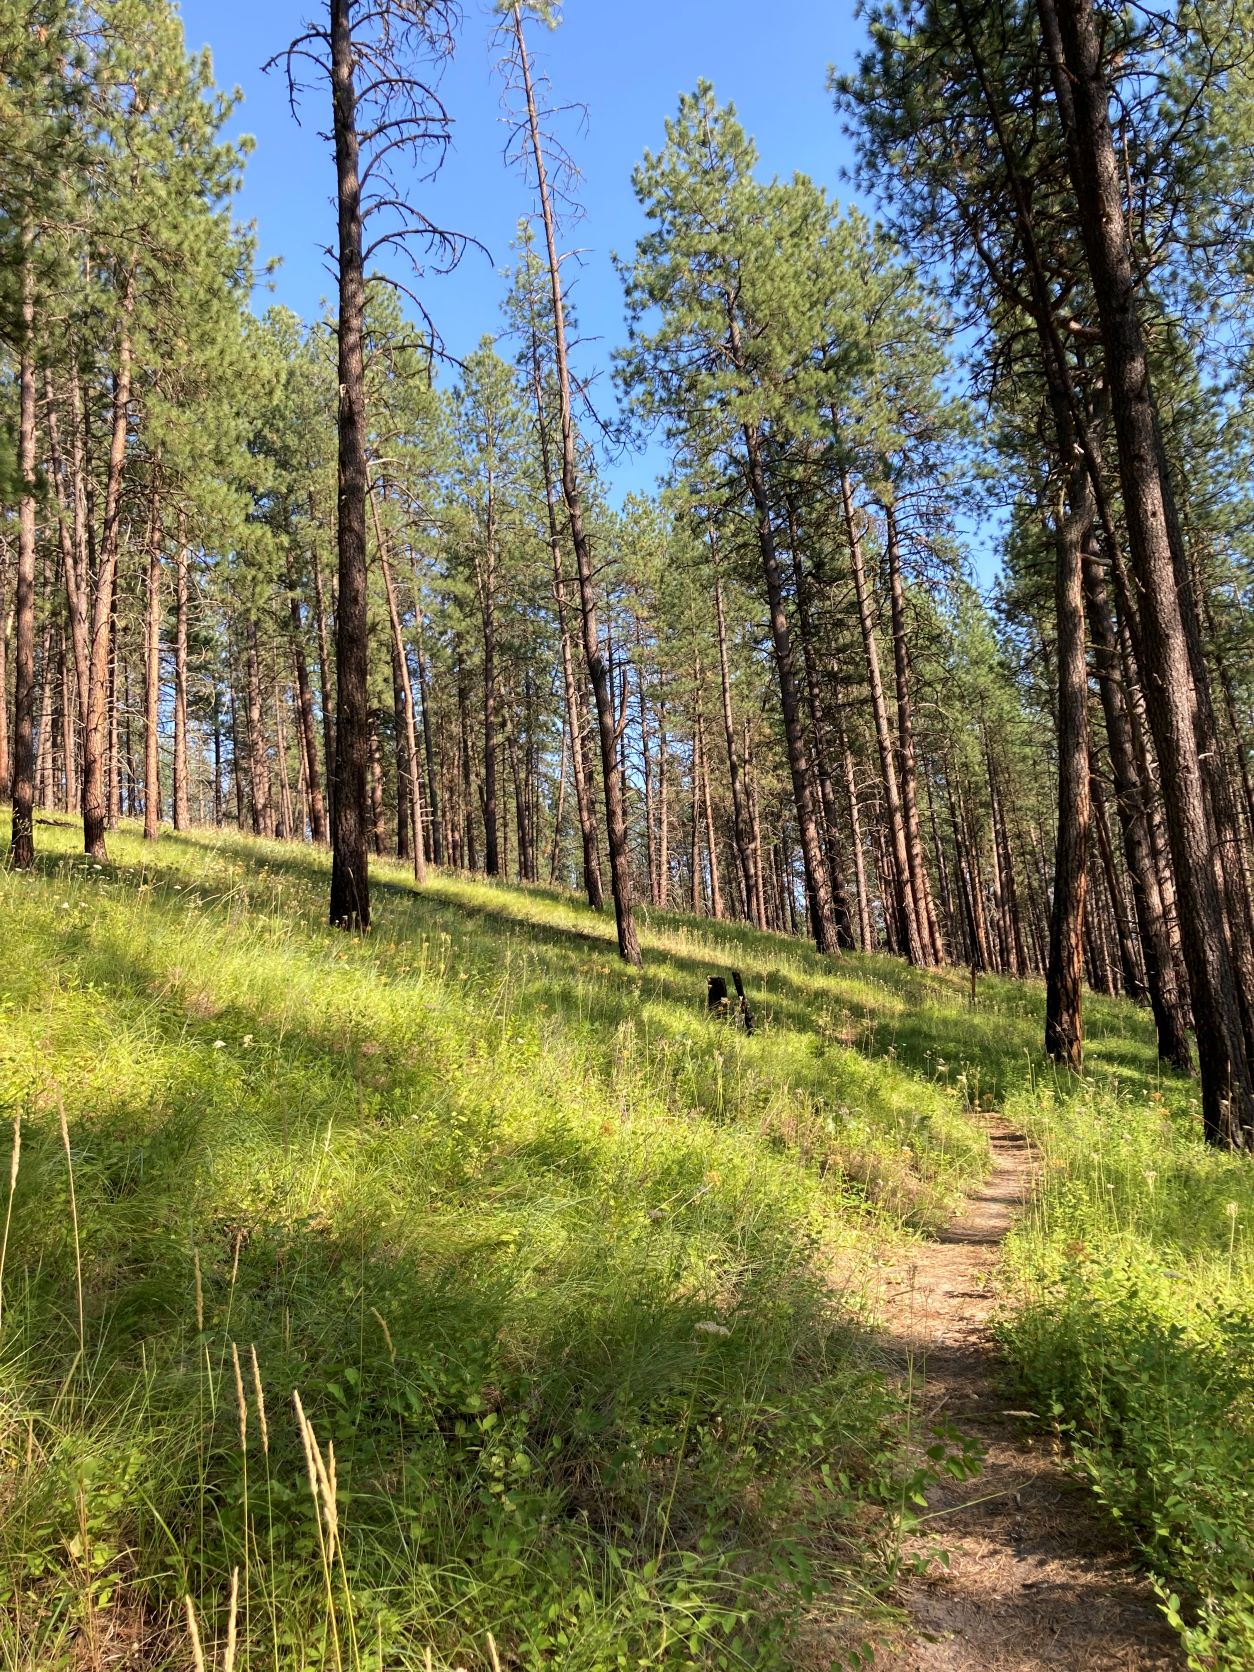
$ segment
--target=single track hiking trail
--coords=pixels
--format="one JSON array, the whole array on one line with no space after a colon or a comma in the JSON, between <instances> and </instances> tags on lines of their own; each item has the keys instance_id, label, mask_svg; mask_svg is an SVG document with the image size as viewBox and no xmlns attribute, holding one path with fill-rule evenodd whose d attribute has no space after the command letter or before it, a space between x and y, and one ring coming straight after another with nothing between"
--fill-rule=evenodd
<instances>
[{"instance_id":1,"label":"single track hiking trail","mask_svg":"<svg viewBox=\"0 0 1254 1672\"><path fill-rule=\"evenodd\" d=\"M875 1657L885 1672L1135 1672L1183 1667L1185 1661L1148 1585L1138 1578L1086 1488L1069 1473L1059 1442L1035 1433L999 1388L997 1349L988 1323L993 1306L991 1279L1000 1244L1030 1189L1039 1158L1024 1136L994 1115L988 1119L995 1163L989 1178L959 1218L903 1262L884 1269L883 1326L911 1389L918 1446L932 1443L932 1426L945 1423L975 1441L984 1455L983 1470L974 1480L947 1480L930 1488L925 1523L906 1543L906 1559L942 1548L949 1553L949 1568L937 1562L903 1581L902 1598L911 1619L901 1639Z\"/></svg>"}]
</instances>

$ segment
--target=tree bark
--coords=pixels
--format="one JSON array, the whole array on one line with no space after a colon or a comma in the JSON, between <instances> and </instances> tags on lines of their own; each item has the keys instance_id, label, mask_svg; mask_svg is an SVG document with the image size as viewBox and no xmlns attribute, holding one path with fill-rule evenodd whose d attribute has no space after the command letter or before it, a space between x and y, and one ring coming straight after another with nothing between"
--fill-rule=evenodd
<instances>
[{"instance_id":1,"label":"tree bark","mask_svg":"<svg viewBox=\"0 0 1254 1672\"><path fill-rule=\"evenodd\" d=\"M173 827L177 833L189 827L188 737L188 624L189 602L189 556L184 515L180 513L177 535L176 574L175 671L173 781Z\"/></svg>"},{"instance_id":2,"label":"tree bark","mask_svg":"<svg viewBox=\"0 0 1254 1672\"><path fill-rule=\"evenodd\" d=\"M766 927L761 879L755 860L752 832L746 810L740 762L737 754L731 688L726 621L717 540L713 522L707 524L710 545L719 654L722 712L731 791L735 842L748 916L760 930Z\"/></svg>"},{"instance_id":3,"label":"tree bark","mask_svg":"<svg viewBox=\"0 0 1254 1672\"><path fill-rule=\"evenodd\" d=\"M520 9L515 3L512 13L520 67L523 79L550 278L561 437L561 480L575 556L581 603L583 645L596 706L606 810L606 825L619 952L625 962L638 967L642 961L633 915L631 882L621 775L617 758L619 733L612 688L597 625L592 554L584 523L571 400L564 305L554 218Z\"/></svg>"},{"instance_id":4,"label":"tree bark","mask_svg":"<svg viewBox=\"0 0 1254 1672\"><path fill-rule=\"evenodd\" d=\"M923 965L924 955L918 921L915 914L910 879L910 864L869 591L849 477L841 473L841 496L854 586L865 655L877 745L880 758L888 828L893 905L899 946L911 964Z\"/></svg>"},{"instance_id":5,"label":"tree bark","mask_svg":"<svg viewBox=\"0 0 1254 1672\"><path fill-rule=\"evenodd\" d=\"M317 736L312 693L304 642L304 626L293 567L289 557L286 577L287 581L293 660L297 694L299 733L308 805L311 837L315 843L322 844L326 842L327 824L317 754Z\"/></svg>"},{"instance_id":6,"label":"tree bark","mask_svg":"<svg viewBox=\"0 0 1254 1672\"><path fill-rule=\"evenodd\" d=\"M30 250L31 236L27 230L22 238L19 370L18 468L20 477L15 612L14 739L13 743L11 859L15 869L29 869L34 865L35 677L36 483L36 401L33 351L34 281Z\"/></svg>"},{"instance_id":7,"label":"tree bark","mask_svg":"<svg viewBox=\"0 0 1254 1672\"><path fill-rule=\"evenodd\" d=\"M803 572L798 525L794 507L789 503L788 516L797 609L799 635L802 646L811 734L811 744L825 833L825 844L836 944L843 949L852 949L855 943L840 851L840 825L834 787L827 754L824 708L818 671L809 598L808 577Z\"/></svg>"},{"instance_id":8,"label":"tree bark","mask_svg":"<svg viewBox=\"0 0 1254 1672\"><path fill-rule=\"evenodd\" d=\"M246 643L245 662L247 705L247 722L252 828L255 835L273 838L275 831L272 804L268 748L264 722L256 623L250 619L246 622Z\"/></svg>"},{"instance_id":9,"label":"tree bark","mask_svg":"<svg viewBox=\"0 0 1254 1672\"><path fill-rule=\"evenodd\" d=\"M1109 111L1110 91L1101 63L1101 42L1091 0L1037 0L1057 101L1067 141L1068 159L1102 339L1119 460L1119 473L1132 567L1140 588L1146 702L1159 760L1198 1042L1204 1132L1210 1142L1235 1147L1254 1143L1254 1088L1243 1026L1237 972L1212 856L1203 773L1198 742L1198 705L1168 532L1168 489L1161 473L1155 410Z\"/></svg>"},{"instance_id":10,"label":"tree bark","mask_svg":"<svg viewBox=\"0 0 1254 1672\"><path fill-rule=\"evenodd\" d=\"M134 279L128 276L121 300L122 316L113 393L110 447L107 466L102 527L96 555L96 583L91 620L87 722L83 739L84 765L83 812L85 853L100 862L107 858L106 829L114 796L115 774L109 772L110 783L106 785L106 768L111 738L110 715L116 715L116 705L110 702L116 573L120 540L121 490L125 463L132 380L132 352L130 318L133 307Z\"/></svg>"},{"instance_id":11,"label":"tree bark","mask_svg":"<svg viewBox=\"0 0 1254 1672\"><path fill-rule=\"evenodd\" d=\"M352 17L354 0L329 0L333 124L337 177L338 235L338 598L336 628L336 722L333 812L333 856L329 911L331 926L364 932L370 927L367 812L367 774L369 749L366 500L368 493L363 345L365 297Z\"/></svg>"},{"instance_id":12,"label":"tree bark","mask_svg":"<svg viewBox=\"0 0 1254 1672\"><path fill-rule=\"evenodd\" d=\"M1126 869L1130 878L1150 1004L1155 1019L1159 1056L1177 1068L1188 1069L1191 1059L1187 1030L1187 1009L1176 979L1175 964L1153 848L1145 791L1135 749L1132 719L1124 690L1116 632L1111 615L1104 575L1098 554L1090 548L1083 559L1086 605L1104 718Z\"/></svg>"},{"instance_id":13,"label":"tree bark","mask_svg":"<svg viewBox=\"0 0 1254 1672\"><path fill-rule=\"evenodd\" d=\"M904 592L899 534L894 503L890 499L885 506L893 652L898 724L898 756L900 763L900 790L912 895L921 948L928 963L944 964L944 948L936 918L927 875L919 814L912 700L910 693L910 667L905 620Z\"/></svg>"}]
</instances>

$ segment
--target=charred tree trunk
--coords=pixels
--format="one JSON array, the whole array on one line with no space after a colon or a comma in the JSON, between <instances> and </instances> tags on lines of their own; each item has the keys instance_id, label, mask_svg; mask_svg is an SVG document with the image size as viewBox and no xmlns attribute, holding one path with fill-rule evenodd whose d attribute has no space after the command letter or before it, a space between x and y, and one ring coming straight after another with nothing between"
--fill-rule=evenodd
<instances>
[{"instance_id":1,"label":"charred tree trunk","mask_svg":"<svg viewBox=\"0 0 1254 1672\"><path fill-rule=\"evenodd\" d=\"M367 773L369 748L366 500L368 495L363 344L365 301L359 161L352 28L353 0L329 0L333 127L337 175L338 235L338 595L336 629L336 720L333 813L333 855L329 915L332 926L365 932L370 926L367 812Z\"/></svg>"}]
</instances>

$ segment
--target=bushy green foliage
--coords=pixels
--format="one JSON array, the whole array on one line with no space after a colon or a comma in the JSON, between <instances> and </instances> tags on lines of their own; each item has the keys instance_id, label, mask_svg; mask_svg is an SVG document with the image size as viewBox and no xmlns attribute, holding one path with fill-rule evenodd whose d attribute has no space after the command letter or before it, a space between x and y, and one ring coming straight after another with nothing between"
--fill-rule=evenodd
<instances>
[{"instance_id":1,"label":"bushy green foliage","mask_svg":"<svg viewBox=\"0 0 1254 1672\"><path fill-rule=\"evenodd\" d=\"M984 1163L984 1141L963 1118L962 1064L932 1049L962 983L869 957L831 966L797 943L670 915L652 921L644 974L613 959L612 926L562 894L438 876L419 894L398 867L378 866L378 932L358 943L322 927L326 858L299 846L165 836L155 849L120 831L105 869L78 856L73 828L47 825L37 874L1 873L0 1101L22 1137L2 1272L0 1666L51 1669L136 1641L153 1664L191 1665L183 1598L190 1595L210 1663L224 1655L231 1570L239 1569L238 1667L296 1667L486 1666L489 1631L509 1665L591 1668L773 1665L804 1609L863 1610L890 1571L894 1519L913 1487L901 1467L896 1396L885 1390L864 1325L856 1273L875 1239L936 1220ZM751 1039L705 1016L705 974L733 963L744 971L760 1025ZM306 1451L294 1411L298 1391L318 1449ZM334 1482L331 1517L317 1463Z\"/></svg>"},{"instance_id":2,"label":"bushy green foliage","mask_svg":"<svg viewBox=\"0 0 1254 1672\"><path fill-rule=\"evenodd\" d=\"M1254 1343L1254 1254L1248 1229L1254 1220L1254 1177L1247 1157L1217 1151L1203 1143L1189 1087L1093 1083L1061 1096L1051 1088L1026 1089L1012 1100L1008 1110L1044 1147L1048 1164L1039 1201L1011 1238L1009 1257L1013 1283L1002 1333L1027 1395L1072 1438L1078 1462L1104 1504L1145 1554L1169 1617L1180 1632L1192 1667L1239 1669L1254 1664Z\"/></svg>"}]
</instances>

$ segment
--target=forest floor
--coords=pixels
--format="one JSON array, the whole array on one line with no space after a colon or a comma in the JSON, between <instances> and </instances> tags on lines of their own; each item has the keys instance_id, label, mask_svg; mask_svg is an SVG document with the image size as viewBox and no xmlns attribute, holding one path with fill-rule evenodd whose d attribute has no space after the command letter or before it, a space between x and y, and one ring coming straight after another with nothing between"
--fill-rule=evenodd
<instances>
[{"instance_id":1,"label":"forest floor","mask_svg":"<svg viewBox=\"0 0 1254 1672\"><path fill-rule=\"evenodd\" d=\"M1184 1658L1148 1583L1130 1569L1129 1558L1091 1494L1070 1469L1060 1441L1040 1434L1036 1414L1007 1407L1003 1372L988 1321L996 1303L993 1280L1000 1249L1040 1170L1040 1154L1022 1132L997 1115L987 1117L994 1164L987 1181L939 1235L881 1270L885 1341L909 1390L919 1444L951 1426L980 1447L984 1467L974 1480L942 1479L929 1486L917 1529L905 1541L906 1571L916 1570L901 1589L910 1624L901 1643L876 1659L876 1665L899 1672L1145 1672L1184 1666Z\"/></svg>"}]
</instances>

